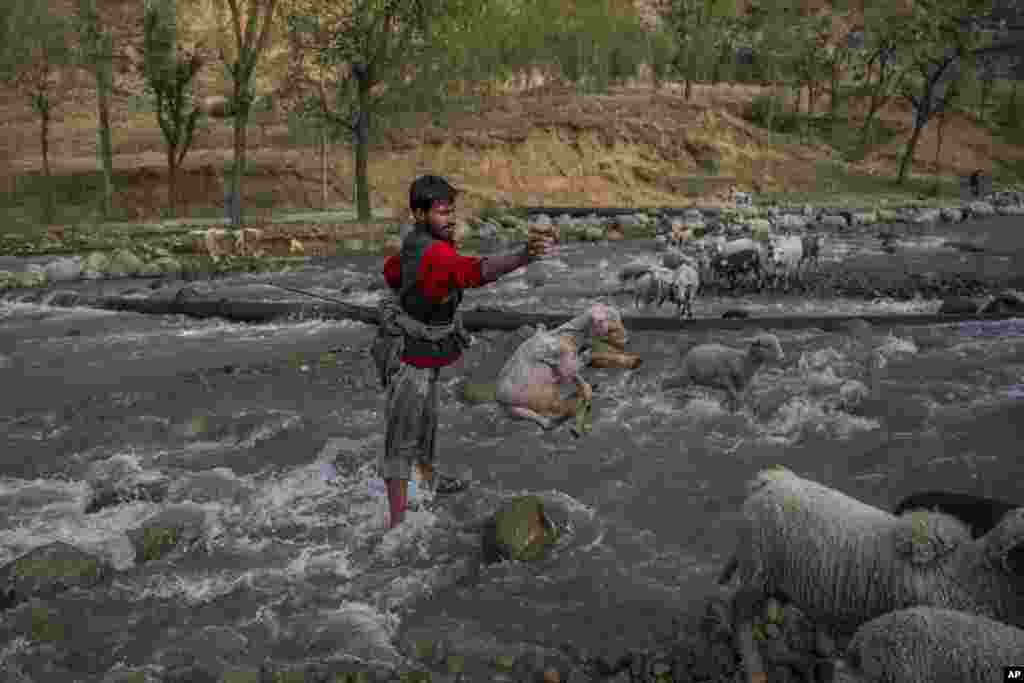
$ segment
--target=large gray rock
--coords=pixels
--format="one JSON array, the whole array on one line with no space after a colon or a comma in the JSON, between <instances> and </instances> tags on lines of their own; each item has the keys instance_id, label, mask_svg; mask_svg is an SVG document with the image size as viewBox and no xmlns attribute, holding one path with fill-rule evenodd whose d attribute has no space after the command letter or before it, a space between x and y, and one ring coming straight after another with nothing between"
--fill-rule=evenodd
<instances>
[{"instance_id":1,"label":"large gray rock","mask_svg":"<svg viewBox=\"0 0 1024 683\"><path fill-rule=\"evenodd\" d=\"M12 561L0 568L0 609L5 609L32 598L46 599L72 588L89 589L104 581L111 573L111 568L96 557L73 546L62 542L54 542L34 549Z\"/></svg>"},{"instance_id":2,"label":"large gray rock","mask_svg":"<svg viewBox=\"0 0 1024 683\"><path fill-rule=\"evenodd\" d=\"M531 561L542 559L558 539L558 529L546 516L543 501L535 496L519 496L508 501L501 507L484 530L482 539L485 559L489 561L508 559L519 561Z\"/></svg>"},{"instance_id":3,"label":"large gray rock","mask_svg":"<svg viewBox=\"0 0 1024 683\"><path fill-rule=\"evenodd\" d=\"M923 225L934 224L938 222L941 216L941 211L938 209L924 208L922 209L918 209L910 214L910 222L919 225Z\"/></svg>"},{"instance_id":4,"label":"large gray rock","mask_svg":"<svg viewBox=\"0 0 1024 683\"><path fill-rule=\"evenodd\" d=\"M1020 215L1024 215L1024 205L1018 204L1004 204L996 207L996 213L1003 216Z\"/></svg>"},{"instance_id":5,"label":"large gray rock","mask_svg":"<svg viewBox=\"0 0 1024 683\"><path fill-rule=\"evenodd\" d=\"M82 273L82 263L79 257L63 257L55 260L46 265L43 269L48 280L52 282L65 282L79 279Z\"/></svg>"},{"instance_id":6,"label":"large gray rock","mask_svg":"<svg viewBox=\"0 0 1024 683\"><path fill-rule=\"evenodd\" d=\"M961 209L949 207L947 207L940 210L940 215L943 221L950 223L958 223L963 221L965 214Z\"/></svg>"},{"instance_id":7,"label":"large gray rock","mask_svg":"<svg viewBox=\"0 0 1024 683\"><path fill-rule=\"evenodd\" d=\"M833 215L826 215L821 217L820 221L823 226L841 230L848 228L848 223L846 217L841 215L831 214Z\"/></svg>"},{"instance_id":8,"label":"large gray rock","mask_svg":"<svg viewBox=\"0 0 1024 683\"><path fill-rule=\"evenodd\" d=\"M1024 314L1024 292L1009 289L1001 292L981 307L980 312L984 314Z\"/></svg>"},{"instance_id":9,"label":"large gray rock","mask_svg":"<svg viewBox=\"0 0 1024 683\"><path fill-rule=\"evenodd\" d=\"M949 297L943 301L938 313L941 314L972 314L977 312L979 308L978 302L970 298L964 297Z\"/></svg>"},{"instance_id":10,"label":"large gray rock","mask_svg":"<svg viewBox=\"0 0 1024 683\"><path fill-rule=\"evenodd\" d=\"M803 216L795 214L781 214L775 220L775 225L777 229L784 231L799 231L805 229L808 224L808 219Z\"/></svg>"},{"instance_id":11,"label":"large gray rock","mask_svg":"<svg viewBox=\"0 0 1024 683\"><path fill-rule=\"evenodd\" d=\"M128 532L128 536L135 550L135 562L139 564L150 561L161 560L172 554L178 554L188 549L201 540L205 523L205 513L200 506L183 504L169 507L147 521L141 526Z\"/></svg>"},{"instance_id":12,"label":"large gray rock","mask_svg":"<svg viewBox=\"0 0 1024 683\"><path fill-rule=\"evenodd\" d=\"M968 204L967 209L971 217L989 217L995 215L995 209L988 201L973 201Z\"/></svg>"}]
</instances>

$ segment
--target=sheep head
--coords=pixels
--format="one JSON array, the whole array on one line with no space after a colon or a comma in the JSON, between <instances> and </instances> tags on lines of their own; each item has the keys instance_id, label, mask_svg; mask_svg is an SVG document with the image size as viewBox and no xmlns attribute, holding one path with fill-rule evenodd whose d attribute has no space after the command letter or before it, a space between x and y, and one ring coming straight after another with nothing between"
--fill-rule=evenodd
<instances>
[{"instance_id":1,"label":"sheep head","mask_svg":"<svg viewBox=\"0 0 1024 683\"><path fill-rule=\"evenodd\" d=\"M617 309L602 303L594 303L589 310L590 326L589 335L593 338L603 338L608 336L615 325L622 329L622 322L621 315Z\"/></svg>"},{"instance_id":2,"label":"sheep head","mask_svg":"<svg viewBox=\"0 0 1024 683\"><path fill-rule=\"evenodd\" d=\"M994 566L999 567L1018 578L1024 589L1024 507L1007 512L998 525L977 541L983 543L988 561Z\"/></svg>"},{"instance_id":3,"label":"sheep head","mask_svg":"<svg viewBox=\"0 0 1024 683\"><path fill-rule=\"evenodd\" d=\"M763 362L766 361L781 362L785 360L785 356L777 337L773 334L769 333L765 333L756 336L749 340L751 355Z\"/></svg>"},{"instance_id":4,"label":"sheep head","mask_svg":"<svg viewBox=\"0 0 1024 683\"><path fill-rule=\"evenodd\" d=\"M900 517L901 525L895 532L895 541L899 553L915 565L928 565L947 556L951 553L972 540L970 530L963 522L947 514L922 510L916 510Z\"/></svg>"}]
</instances>

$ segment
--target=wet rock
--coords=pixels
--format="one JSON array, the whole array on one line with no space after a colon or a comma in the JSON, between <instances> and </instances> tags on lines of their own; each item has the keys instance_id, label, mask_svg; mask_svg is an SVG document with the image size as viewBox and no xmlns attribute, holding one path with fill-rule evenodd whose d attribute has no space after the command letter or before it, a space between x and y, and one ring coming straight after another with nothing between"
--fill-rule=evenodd
<instances>
[{"instance_id":1,"label":"wet rock","mask_svg":"<svg viewBox=\"0 0 1024 683\"><path fill-rule=\"evenodd\" d=\"M518 561L531 561L543 558L558 538L557 527L546 517L543 501L535 496L519 496L510 500L503 505L485 527L482 539L484 559L489 562L510 559Z\"/></svg>"},{"instance_id":2,"label":"wet rock","mask_svg":"<svg viewBox=\"0 0 1024 683\"><path fill-rule=\"evenodd\" d=\"M966 208L969 215L973 218L980 218L995 216L995 209L992 204L986 201L973 201L968 204Z\"/></svg>"},{"instance_id":3,"label":"wet rock","mask_svg":"<svg viewBox=\"0 0 1024 683\"><path fill-rule=\"evenodd\" d=\"M666 235L660 235L655 238L655 250L658 252L663 252L667 251L669 246L669 241Z\"/></svg>"},{"instance_id":4,"label":"wet rock","mask_svg":"<svg viewBox=\"0 0 1024 683\"><path fill-rule=\"evenodd\" d=\"M953 296L943 300L938 312L940 314L972 314L977 312L979 308L978 302L970 298L958 296Z\"/></svg>"},{"instance_id":5,"label":"wet rock","mask_svg":"<svg viewBox=\"0 0 1024 683\"><path fill-rule=\"evenodd\" d=\"M52 282L63 282L77 280L80 276L82 272L82 263L80 258L76 257L68 258L64 257L51 262L44 267L44 271L48 280Z\"/></svg>"},{"instance_id":6,"label":"wet rock","mask_svg":"<svg viewBox=\"0 0 1024 683\"><path fill-rule=\"evenodd\" d=\"M996 212L998 215L1005 216L1024 215L1024 204L1004 204L996 207Z\"/></svg>"},{"instance_id":7,"label":"wet rock","mask_svg":"<svg viewBox=\"0 0 1024 683\"><path fill-rule=\"evenodd\" d=\"M909 213L909 222L916 225L931 225L937 223L941 217L941 211L938 209L925 208L915 210Z\"/></svg>"},{"instance_id":8,"label":"wet rock","mask_svg":"<svg viewBox=\"0 0 1024 683\"><path fill-rule=\"evenodd\" d=\"M979 310L984 314L1024 314L1024 293L1016 290L1004 290L996 295Z\"/></svg>"},{"instance_id":9,"label":"wet rock","mask_svg":"<svg viewBox=\"0 0 1024 683\"><path fill-rule=\"evenodd\" d=\"M220 677L219 673L205 666L195 664L176 668L164 673L163 683L220 683Z\"/></svg>"},{"instance_id":10,"label":"wet rock","mask_svg":"<svg viewBox=\"0 0 1024 683\"><path fill-rule=\"evenodd\" d=\"M959 223L964 220L965 214L961 209L949 207L940 209L940 216L943 221L949 223Z\"/></svg>"},{"instance_id":11,"label":"wet rock","mask_svg":"<svg viewBox=\"0 0 1024 683\"><path fill-rule=\"evenodd\" d=\"M781 214L775 221L775 225L778 230L785 231L798 231L803 230L807 227L809 220L803 216L792 214Z\"/></svg>"},{"instance_id":12,"label":"wet rock","mask_svg":"<svg viewBox=\"0 0 1024 683\"><path fill-rule=\"evenodd\" d=\"M62 542L55 542L34 549L12 561L0 568L0 609L6 609L31 598L46 599L71 588L89 589L103 582L110 574L111 568L95 556Z\"/></svg>"},{"instance_id":13,"label":"wet rock","mask_svg":"<svg viewBox=\"0 0 1024 683\"><path fill-rule=\"evenodd\" d=\"M111 255L106 271L111 277L118 278L133 276L140 274L144 264L142 260L135 254L131 250L122 248L118 250Z\"/></svg>"},{"instance_id":14,"label":"wet rock","mask_svg":"<svg viewBox=\"0 0 1024 683\"><path fill-rule=\"evenodd\" d=\"M722 313L722 319L746 319L750 317L750 313L748 311L741 309L730 309Z\"/></svg>"},{"instance_id":15,"label":"wet rock","mask_svg":"<svg viewBox=\"0 0 1024 683\"><path fill-rule=\"evenodd\" d=\"M205 515L201 507L191 505L177 505L166 509L138 528L128 531L128 536L135 550L135 563L140 563L164 559L176 551L182 552L188 549L201 539L205 521Z\"/></svg>"},{"instance_id":16,"label":"wet rock","mask_svg":"<svg viewBox=\"0 0 1024 683\"><path fill-rule=\"evenodd\" d=\"M834 215L826 215L821 217L820 223L824 226L831 229L844 230L849 226L845 216L832 214Z\"/></svg>"},{"instance_id":17,"label":"wet rock","mask_svg":"<svg viewBox=\"0 0 1024 683\"><path fill-rule=\"evenodd\" d=\"M872 211L867 211L865 212L854 212L852 215L853 219L852 223L855 225L873 225L879 221L879 217L878 212Z\"/></svg>"}]
</instances>

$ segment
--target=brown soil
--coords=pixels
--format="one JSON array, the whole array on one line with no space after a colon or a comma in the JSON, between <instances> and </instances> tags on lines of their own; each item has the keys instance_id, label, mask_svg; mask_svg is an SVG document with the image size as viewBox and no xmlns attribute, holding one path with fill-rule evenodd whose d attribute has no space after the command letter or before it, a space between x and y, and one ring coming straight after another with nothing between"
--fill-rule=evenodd
<instances>
[{"instance_id":1,"label":"brown soil","mask_svg":"<svg viewBox=\"0 0 1024 683\"><path fill-rule=\"evenodd\" d=\"M731 186L758 191L814 191L819 183L817 163L837 160L834 150L824 145L785 144L742 119L742 113L762 87L741 85L697 85L690 101L683 100L680 84L669 84L656 93L650 86L620 88L607 95L584 95L555 87L491 98L476 114L453 114L432 122L426 114L415 127L388 131L371 152L370 173L372 204L405 214L408 182L418 174L429 171L450 176L465 192L462 203L469 210L488 205L677 205L719 197ZM157 217L166 203L166 163L163 140L154 114L132 111L132 96L142 91L142 79L128 55L140 55L138 3L105 0L101 5L122 51L116 63L113 133L118 188L115 203L125 219L143 220ZM277 209L321 209L320 164L317 147L298 146L289 140L285 102L279 111L256 115L249 132L250 173L242 186L247 216L258 219ZM932 122L922 136L913 164L915 172L963 175L977 168L994 171L995 159L1024 159L1024 147L1011 147L996 139L968 115L950 115L945 125L941 164L934 166L937 126ZM51 133L51 163L55 173L65 175L92 173L97 168L95 97L89 77L67 82ZM232 160L230 120L211 119L198 134L178 180L184 200L177 215L195 216L200 208L224 207L224 165ZM6 124L0 143L0 185L13 190L15 176L41 172L38 122L22 97L0 92L0 111ZM896 140L875 149L850 170L894 176L903 144L911 129L912 113L906 103L895 103L882 112L883 121L901 130ZM352 150L336 147L331 151L327 205L349 207L353 200ZM281 57L275 53L258 88L264 92L279 91ZM201 96L224 92L216 62L204 71ZM717 163L717 173L710 175L704 170Z\"/></svg>"}]
</instances>

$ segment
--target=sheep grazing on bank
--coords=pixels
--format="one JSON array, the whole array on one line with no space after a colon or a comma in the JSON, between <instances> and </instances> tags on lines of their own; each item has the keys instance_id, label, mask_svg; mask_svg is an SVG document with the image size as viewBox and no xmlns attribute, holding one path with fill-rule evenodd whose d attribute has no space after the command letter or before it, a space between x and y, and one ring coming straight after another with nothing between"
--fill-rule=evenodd
<instances>
[{"instance_id":1,"label":"sheep grazing on bank","mask_svg":"<svg viewBox=\"0 0 1024 683\"><path fill-rule=\"evenodd\" d=\"M809 618L846 636L868 621L908 606L926 606L958 610L1018 626L1024 625L1024 579L1008 560L1024 547L1024 509L1012 510L984 536L972 540L969 529L956 518L940 513L917 511L898 517L779 467L762 471L748 485L748 495L743 507L736 553L719 579L724 584L738 574L740 586L734 600L734 634L750 681L763 680L764 669L753 640L753 609L768 596L783 596Z\"/></svg>"},{"instance_id":2,"label":"sheep grazing on bank","mask_svg":"<svg viewBox=\"0 0 1024 683\"><path fill-rule=\"evenodd\" d=\"M777 337L769 332L752 338L746 351L718 344L701 344L689 349L682 360L679 374L663 381L663 389L673 389L693 384L725 390L732 410L747 402L752 379L761 367L767 362L782 362L785 358Z\"/></svg>"},{"instance_id":3,"label":"sheep grazing on bank","mask_svg":"<svg viewBox=\"0 0 1024 683\"><path fill-rule=\"evenodd\" d=\"M585 312L553 330L545 330L542 326L528 339L521 344L507 361L498 375L495 398L511 418L529 420L549 430L576 416L580 400L590 402L592 395L592 388L581 376L580 350L598 340L613 340L615 347L625 347L626 333L619 310L604 304L593 304ZM563 386L571 383L576 385L576 395L563 399Z\"/></svg>"}]
</instances>

